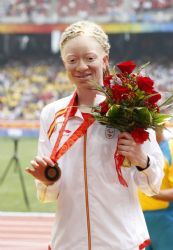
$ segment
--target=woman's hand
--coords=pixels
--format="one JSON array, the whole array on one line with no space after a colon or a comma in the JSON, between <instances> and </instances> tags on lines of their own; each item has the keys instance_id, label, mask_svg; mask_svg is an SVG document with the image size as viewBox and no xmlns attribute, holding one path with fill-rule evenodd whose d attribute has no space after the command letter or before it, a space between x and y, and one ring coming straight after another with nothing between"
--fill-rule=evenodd
<instances>
[{"instance_id":1,"label":"woman's hand","mask_svg":"<svg viewBox=\"0 0 173 250\"><path fill-rule=\"evenodd\" d=\"M133 138L130 133L124 132L123 132L119 134L119 136L117 146L117 152L125 157L130 161L132 165L138 166L142 168L146 168L147 162L147 155L143 153L142 149L142 145L135 142Z\"/></svg>"},{"instance_id":2,"label":"woman's hand","mask_svg":"<svg viewBox=\"0 0 173 250\"><path fill-rule=\"evenodd\" d=\"M53 161L50 158L46 157L40 158L42 157L37 156L34 160L31 161L32 168L28 168L27 167L26 172L30 174L35 178L42 182L46 185L51 185L55 182L53 181L48 180L45 176L45 169L48 165L53 167L55 165Z\"/></svg>"}]
</instances>

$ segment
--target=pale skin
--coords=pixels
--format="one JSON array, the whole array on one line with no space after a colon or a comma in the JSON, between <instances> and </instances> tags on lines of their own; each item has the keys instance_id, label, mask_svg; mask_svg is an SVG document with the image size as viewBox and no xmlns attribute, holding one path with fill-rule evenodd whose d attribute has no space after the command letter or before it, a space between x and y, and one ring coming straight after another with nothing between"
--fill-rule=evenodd
<instances>
[{"instance_id":1,"label":"pale skin","mask_svg":"<svg viewBox=\"0 0 173 250\"><path fill-rule=\"evenodd\" d=\"M154 196L152 196L152 198L156 198L155 199L164 201L171 202L173 201L173 188L169 188L169 189L160 190L159 194L158 194ZM156 138L158 143L159 143L165 139L164 135L163 130L158 130L156 134Z\"/></svg>"},{"instance_id":2,"label":"pale skin","mask_svg":"<svg viewBox=\"0 0 173 250\"><path fill-rule=\"evenodd\" d=\"M131 165L138 166L142 167L140 168L145 168L147 164L147 155L143 153L142 149L142 145L135 142L133 138L130 134L131 133L123 132L121 133L120 133L118 141L118 148L117 153L118 153L126 157L131 163Z\"/></svg>"},{"instance_id":3,"label":"pale skin","mask_svg":"<svg viewBox=\"0 0 173 250\"><path fill-rule=\"evenodd\" d=\"M93 106L94 100L97 92L95 90L91 90L91 82L95 81L102 84L103 78L103 71L108 64L109 57L96 39L92 37L84 35L80 35L67 41L64 45L61 52L64 65L68 75L71 82L76 85L76 88L78 96L78 105ZM143 153L141 145L136 143L130 134L126 132L122 132L124 133L120 133L118 143L118 152L127 158L133 165L137 165L141 167L141 168L145 168L147 163L147 156ZM42 182L46 185L50 185L54 183L47 180L44 175L44 170L47 165L53 166L54 164L52 160L48 157L44 157L42 158L37 156L31 163L32 168L27 168L26 171L34 177Z\"/></svg>"},{"instance_id":4,"label":"pale skin","mask_svg":"<svg viewBox=\"0 0 173 250\"><path fill-rule=\"evenodd\" d=\"M159 194L158 194L154 196L152 196L152 198L156 198L155 199L164 201L171 202L173 201L173 188L169 188L171 189L160 190Z\"/></svg>"},{"instance_id":5,"label":"pale skin","mask_svg":"<svg viewBox=\"0 0 173 250\"><path fill-rule=\"evenodd\" d=\"M48 186L48 185L52 185L54 182L47 180L47 178L46 178L44 173L45 171L45 169L48 165L53 167L54 166L54 162L48 157L46 157L46 156L42 158L38 156L36 156L34 160L31 161L31 164L32 168L28 168L25 170L35 178L39 180L44 183L44 184Z\"/></svg>"}]
</instances>

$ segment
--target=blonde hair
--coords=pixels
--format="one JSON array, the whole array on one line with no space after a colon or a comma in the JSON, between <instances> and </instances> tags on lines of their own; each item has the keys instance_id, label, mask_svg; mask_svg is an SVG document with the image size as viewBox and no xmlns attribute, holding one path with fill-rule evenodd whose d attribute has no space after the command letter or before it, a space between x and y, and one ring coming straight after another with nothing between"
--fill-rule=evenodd
<instances>
[{"instance_id":1,"label":"blonde hair","mask_svg":"<svg viewBox=\"0 0 173 250\"><path fill-rule=\"evenodd\" d=\"M76 22L67 27L63 33L62 34L60 41L60 50L61 52L63 48L65 44L65 43L71 39L83 34L90 36L96 39L103 49L108 56L109 54L110 46L107 35L100 26L92 22L86 21L79 21L77 22Z\"/></svg>"}]
</instances>

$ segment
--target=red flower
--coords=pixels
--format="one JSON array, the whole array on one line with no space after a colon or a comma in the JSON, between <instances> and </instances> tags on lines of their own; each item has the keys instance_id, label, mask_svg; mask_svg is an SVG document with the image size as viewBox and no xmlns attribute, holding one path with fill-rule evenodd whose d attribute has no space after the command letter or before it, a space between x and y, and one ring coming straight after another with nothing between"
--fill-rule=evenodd
<instances>
[{"instance_id":1,"label":"red flower","mask_svg":"<svg viewBox=\"0 0 173 250\"><path fill-rule=\"evenodd\" d=\"M155 91L152 91L151 95L152 94L156 94L148 98L148 103L154 106L161 98L161 94Z\"/></svg>"},{"instance_id":2,"label":"red flower","mask_svg":"<svg viewBox=\"0 0 173 250\"><path fill-rule=\"evenodd\" d=\"M101 109L100 108L100 113L105 113L103 114L107 113L107 112L109 109L108 103L105 101L103 101L103 102L99 104L99 105Z\"/></svg>"},{"instance_id":3,"label":"red flower","mask_svg":"<svg viewBox=\"0 0 173 250\"><path fill-rule=\"evenodd\" d=\"M113 86L112 85L112 90L113 96L115 100L119 101L123 99L126 99L127 98L130 91L129 89L121 85L117 85L117 84Z\"/></svg>"},{"instance_id":4,"label":"red flower","mask_svg":"<svg viewBox=\"0 0 173 250\"><path fill-rule=\"evenodd\" d=\"M154 82L151 78L147 77L139 76L137 79L137 84L140 89L148 93L151 93L153 90L153 86Z\"/></svg>"},{"instance_id":5,"label":"red flower","mask_svg":"<svg viewBox=\"0 0 173 250\"><path fill-rule=\"evenodd\" d=\"M112 80L113 76L114 75L109 75L105 77L103 83L105 87L109 88L110 86L110 80Z\"/></svg>"},{"instance_id":6,"label":"red flower","mask_svg":"<svg viewBox=\"0 0 173 250\"><path fill-rule=\"evenodd\" d=\"M132 136L136 143L140 143L141 144L145 141L149 139L149 133L142 128L135 128L131 133Z\"/></svg>"},{"instance_id":7,"label":"red flower","mask_svg":"<svg viewBox=\"0 0 173 250\"><path fill-rule=\"evenodd\" d=\"M116 65L121 71L123 73L128 73L128 74L132 73L136 66L136 64L132 61L125 61L127 62L123 62Z\"/></svg>"}]
</instances>

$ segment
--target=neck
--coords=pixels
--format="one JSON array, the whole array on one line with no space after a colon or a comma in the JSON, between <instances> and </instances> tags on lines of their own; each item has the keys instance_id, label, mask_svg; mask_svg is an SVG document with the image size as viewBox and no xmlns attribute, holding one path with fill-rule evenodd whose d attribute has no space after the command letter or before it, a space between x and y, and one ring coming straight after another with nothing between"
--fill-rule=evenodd
<instances>
[{"instance_id":1,"label":"neck","mask_svg":"<svg viewBox=\"0 0 173 250\"><path fill-rule=\"evenodd\" d=\"M85 90L87 89L81 90L80 88L80 92L77 88L78 101L78 105L84 105L91 106L95 103L94 102L96 95L97 92L92 90Z\"/></svg>"}]
</instances>

